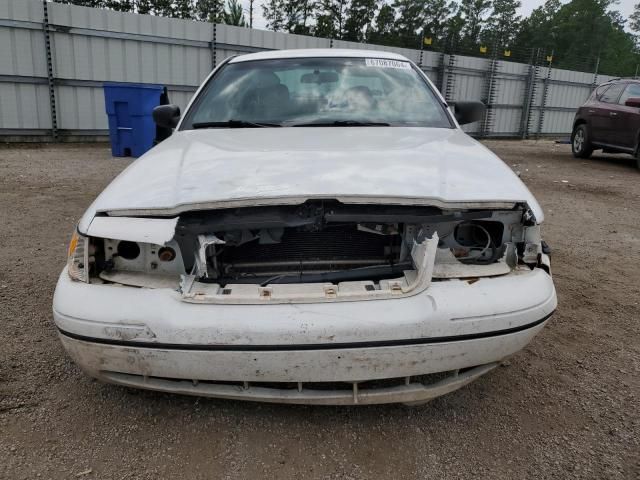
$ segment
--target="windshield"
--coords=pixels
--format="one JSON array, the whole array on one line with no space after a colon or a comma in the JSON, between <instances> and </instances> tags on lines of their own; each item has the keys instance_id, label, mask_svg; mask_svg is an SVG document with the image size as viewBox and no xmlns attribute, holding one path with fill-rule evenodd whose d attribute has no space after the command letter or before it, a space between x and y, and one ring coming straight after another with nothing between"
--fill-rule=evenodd
<instances>
[{"instance_id":1,"label":"windshield","mask_svg":"<svg viewBox=\"0 0 640 480\"><path fill-rule=\"evenodd\" d=\"M442 103L425 81L409 62L374 58L290 58L227 63L203 89L184 119L181 129L239 127L344 126L408 126L452 128L452 124Z\"/></svg>"}]
</instances>

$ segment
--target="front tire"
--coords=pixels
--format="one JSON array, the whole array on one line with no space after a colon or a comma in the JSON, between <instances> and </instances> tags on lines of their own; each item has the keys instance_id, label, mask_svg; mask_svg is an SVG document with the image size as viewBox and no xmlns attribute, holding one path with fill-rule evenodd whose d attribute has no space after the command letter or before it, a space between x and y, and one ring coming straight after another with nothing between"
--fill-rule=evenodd
<instances>
[{"instance_id":1,"label":"front tire","mask_svg":"<svg viewBox=\"0 0 640 480\"><path fill-rule=\"evenodd\" d=\"M589 158L593 152L593 148L591 144L588 130L586 124L580 124L575 128L571 138L572 152L575 158Z\"/></svg>"}]
</instances>

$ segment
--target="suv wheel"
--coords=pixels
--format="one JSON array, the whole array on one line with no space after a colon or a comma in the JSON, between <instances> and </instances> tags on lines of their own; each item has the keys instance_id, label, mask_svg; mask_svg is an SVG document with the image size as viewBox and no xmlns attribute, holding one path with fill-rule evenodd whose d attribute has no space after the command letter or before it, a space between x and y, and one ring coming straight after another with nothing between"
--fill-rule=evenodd
<instances>
[{"instance_id":1,"label":"suv wheel","mask_svg":"<svg viewBox=\"0 0 640 480\"><path fill-rule=\"evenodd\" d=\"M572 135L572 143L571 141L573 155L577 158L589 158L593 152L593 148L591 144L589 135L587 127L584 123L576 127Z\"/></svg>"}]
</instances>

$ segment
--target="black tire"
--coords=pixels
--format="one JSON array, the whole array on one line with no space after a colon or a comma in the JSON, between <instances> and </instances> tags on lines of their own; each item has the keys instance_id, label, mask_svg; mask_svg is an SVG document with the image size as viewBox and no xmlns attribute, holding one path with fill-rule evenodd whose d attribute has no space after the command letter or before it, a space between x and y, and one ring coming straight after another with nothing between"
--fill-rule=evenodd
<instances>
[{"instance_id":1,"label":"black tire","mask_svg":"<svg viewBox=\"0 0 640 480\"><path fill-rule=\"evenodd\" d=\"M571 146L574 157L579 158L589 158L593 152L593 147L590 141L590 137L587 126L586 124L579 124L574 130L571 137Z\"/></svg>"}]
</instances>

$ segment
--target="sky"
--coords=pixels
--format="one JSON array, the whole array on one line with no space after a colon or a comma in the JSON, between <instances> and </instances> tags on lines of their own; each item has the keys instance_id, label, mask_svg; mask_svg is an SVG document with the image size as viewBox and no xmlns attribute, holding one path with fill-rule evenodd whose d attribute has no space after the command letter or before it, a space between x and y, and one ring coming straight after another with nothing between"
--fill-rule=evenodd
<instances>
[{"instance_id":1,"label":"sky","mask_svg":"<svg viewBox=\"0 0 640 480\"><path fill-rule=\"evenodd\" d=\"M254 0L254 28L265 29L266 27L266 23L262 15L262 7L261 9L262 0ZM633 11L634 4L640 1L640 0L619 0L618 5L613 9L620 11L626 19ZM540 6L544 3L544 0L521 0L522 6L520 9L520 15L524 16L528 16L532 10ZM240 0L245 9L245 16L248 16L248 8L249 4L248 0ZM562 0L564 4L568 2Z\"/></svg>"}]
</instances>

